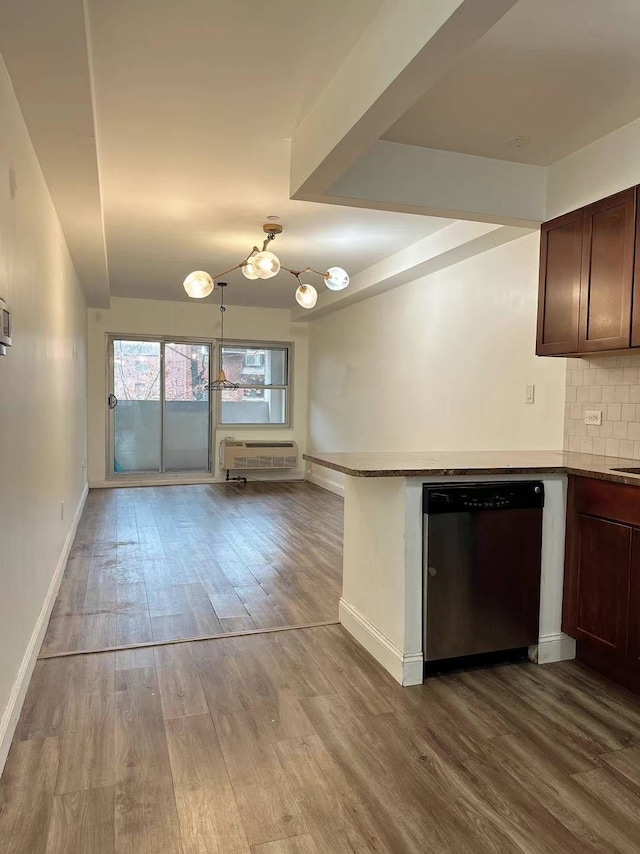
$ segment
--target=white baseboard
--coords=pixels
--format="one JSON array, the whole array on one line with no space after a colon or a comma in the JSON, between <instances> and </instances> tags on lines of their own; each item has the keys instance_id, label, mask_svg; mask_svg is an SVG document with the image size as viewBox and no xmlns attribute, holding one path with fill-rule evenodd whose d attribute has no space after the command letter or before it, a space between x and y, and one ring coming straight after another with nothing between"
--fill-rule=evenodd
<instances>
[{"instance_id":1,"label":"white baseboard","mask_svg":"<svg viewBox=\"0 0 640 854\"><path fill-rule=\"evenodd\" d=\"M339 618L342 625L401 685L406 686L422 684L424 667L423 656L421 652L404 654L354 607L341 598L339 605Z\"/></svg>"},{"instance_id":2,"label":"white baseboard","mask_svg":"<svg viewBox=\"0 0 640 854\"><path fill-rule=\"evenodd\" d=\"M574 639L563 633L559 633L544 635L540 637L537 647L530 648L530 657L539 665L574 659L576 654L576 643Z\"/></svg>"},{"instance_id":3,"label":"white baseboard","mask_svg":"<svg viewBox=\"0 0 640 854\"><path fill-rule=\"evenodd\" d=\"M336 482L330 479L313 472L307 472L305 478L308 481L316 485L341 497L344 497L344 485Z\"/></svg>"},{"instance_id":4,"label":"white baseboard","mask_svg":"<svg viewBox=\"0 0 640 854\"><path fill-rule=\"evenodd\" d=\"M128 477L112 480L92 480L89 484L90 489L105 488L148 487L158 486L211 484L223 484L227 482L224 477L215 477L209 475L205 476L173 476L149 478ZM304 472L296 470L290 476L266 477L258 477L255 472L237 472L246 477L251 482L267 483L301 481L305 479Z\"/></svg>"},{"instance_id":5,"label":"white baseboard","mask_svg":"<svg viewBox=\"0 0 640 854\"><path fill-rule=\"evenodd\" d=\"M88 484L85 484L59 558L48 590L12 688L7 705L0 719L0 775L3 770L29 684L48 624L52 609L56 599L89 489Z\"/></svg>"}]
</instances>

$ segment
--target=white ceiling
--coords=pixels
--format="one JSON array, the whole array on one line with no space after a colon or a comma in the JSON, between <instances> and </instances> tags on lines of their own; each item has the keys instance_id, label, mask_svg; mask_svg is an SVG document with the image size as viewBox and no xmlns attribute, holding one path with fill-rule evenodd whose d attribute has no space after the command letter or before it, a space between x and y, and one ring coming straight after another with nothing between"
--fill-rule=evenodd
<instances>
[{"instance_id":1,"label":"white ceiling","mask_svg":"<svg viewBox=\"0 0 640 854\"><path fill-rule=\"evenodd\" d=\"M383 136L385 140L546 166L640 116L640 2L636 0L521 0ZM508 142L509 138L528 136L532 141L519 149Z\"/></svg>"},{"instance_id":2,"label":"white ceiling","mask_svg":"<svg viewBox=\"0 0 640 854\"><path fill-rule=\"evenodd\" d=\"M89 13L95 84L98 146L111 290L112 295L176 300L187 299L181 281L193 269L204 269L214 275L240 262L263 237L261 226L268 214L278 215L286 230L273 247L287 267L324 269L335 264L353 273L444 226L444 220L289 200L289 140L304 109L325 84L382 0L275 0L267 5L259 0L159 2L155 0L90 0ZM228 277L230 303L293 308L296 282L285 272L269 282L248 282L239 272Z\"/></svg>"},{"instance_id":3,"label":"white ceiling","mask_svg":"<svg viewBox=\"0 0 640 854\"><path fill-rule=\"evenodd\" d=\"M186 300L181 281L195 268L216 274L238 263L262 237L261 226L268 215L278 215L285 231L273 247L287 267L343 266L353 275L439 230L452 221L416 214L420 210L478 219L477 211L450 204L457 174L429 175L428 166L398 177L407 155L397 155L389 171L367 172L367 155L378 146L385 111L394 123L383 140L544 166L640 116L640 0L518 0L451 0L445 5L426 0L289 0L56 0L54 13L39 0L0 0L0 45L78 271L91 305L108 305L110 295ZM329 135L343 140L327 150L343 170L353 141L363 168L364 189L341 196L315 191L304 201L290 199L291 139L318 106ZM238 272L229 276L229 303L294 308L295 282L286 272L267 282L249 282ZM373 198L368 190L379 178L394 186L444 187L446 199L437 205L385 196ZM398 121L398 98L409 105L421 90L425 92ZM351 117L347 95L354 88L361 97ZM423 27L411 26L414 14L425 25L424 46L416 35ZM517 149L507 141L520 135L532 140ZM477 42L464 41L475 31Z\"/></svg>"}]
</instances>

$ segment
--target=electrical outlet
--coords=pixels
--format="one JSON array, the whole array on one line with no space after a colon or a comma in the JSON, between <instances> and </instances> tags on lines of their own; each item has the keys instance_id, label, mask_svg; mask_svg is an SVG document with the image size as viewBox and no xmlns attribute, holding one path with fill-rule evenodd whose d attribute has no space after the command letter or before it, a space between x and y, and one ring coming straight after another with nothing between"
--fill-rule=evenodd
<instances>
[{"instance_id":1,"label":"electrical outlet","mask_svg":"<svg viewBox=\"0 0 640 854\"><path fill-rule=\"evenodd\" d=\"M602 411L585 411L584 416L584 422L586 425L599 426L602 424Z\"/></svg>"},{"instance_id":2,"label":"electrical outlet","mask_svg":"<svg viewBox=\"0 0 640 854\"><path fill-rule=\"evenodd\" d=\"M534 404L535 400L535 385L527 385L525 395L525 404Z\"/></svg>"}]
</instances>

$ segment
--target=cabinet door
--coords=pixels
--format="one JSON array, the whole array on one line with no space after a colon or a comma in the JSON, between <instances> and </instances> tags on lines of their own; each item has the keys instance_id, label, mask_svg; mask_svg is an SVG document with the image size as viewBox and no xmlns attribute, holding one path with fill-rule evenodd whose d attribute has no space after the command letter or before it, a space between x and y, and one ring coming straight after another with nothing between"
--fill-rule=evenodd
<instances>
[{"instance_id":1,"label":"cabinet door","mask_svg":"<svg viewBox=\"0 0 640 854\"><path fill-rule=\"evenodd\" d=\"M536 351L538 355L555 355L577 353L578 341L583 222L583 211L579 210L565 215L543 224L541 230L540 269L537 338Z\"/></svg>"},{"instance_id":2,"label":"cabinet door","mask_svg":"<svg viewBox=\"0 0 640 854\"><path fill-rule=\"evenodd\" d=\"M579 352L590 352L629 348L631 341L631 316L634 260L636 194L635 187L588 206L584 210L584 231L583 235L580 299Z\"/></svg>"},{"instance_id":3,"label":"cabinet door","mask_svg":"<svg viewBox=\"0 0 640 854\"><path fill-rule=\"evenodd\" d=\"M636 188L636 234L635 241L636 247L634 269L633 304L632 313L631 342L632 347L640 347L640 186Z\"/></svg>"},{"instance_id":4,"label":"cabinet door","mask_svg":"<svg viewBox=\"0 0 640 854\"><path fill-rule=\"evenodd\" d=\"M640 530L633 529L632 546L630 592L628 623L628 665L640 672Z\"/></svg>"},{"instance_id":5,"label":"cabinet door","mask_svg":"<svg viewBox=\"0 0 640 854\"><path fill-rule=\"evenodd\" d=\"M625 660L627 656L627 635L632 527L581 514L574 514L570 519L570 546L563 625L565 631L577 639L586 641L592 646L606 653L612 659Z\"/></svg>"}]
</instances>

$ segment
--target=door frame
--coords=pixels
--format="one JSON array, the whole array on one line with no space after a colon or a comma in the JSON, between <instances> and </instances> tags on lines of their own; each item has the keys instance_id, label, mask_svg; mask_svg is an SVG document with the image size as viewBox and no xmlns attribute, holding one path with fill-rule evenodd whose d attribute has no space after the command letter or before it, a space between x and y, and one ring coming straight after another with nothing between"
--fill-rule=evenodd
<instances>
[{"instance_id":1,"label":"door frame","mask_svg":"<svg viewBox=\"0 0 640 854\"><path fill-rule=\"evenodd\" d=\"M165 448L164 443L166 410L164 364L165 347L167 343L200 344L210 346L209 379L217 375L218 339L214 338L172 335L147 335L106 333L105 339L106 351L106 393L104 398L105 416L106 423L105 428L106 445L105 452L106 480L121 482L132 481L174 478L183 480L185 476L211 476L215 473L213 449L214 438L217 427L217 412L213 403L214 395L209 392L208 469L199 471L187 470L165 472ZM160 382L161 428L160 438L161 448L161 470L157 472L115 472L115 451L114 410L110 409L107 402L109 394L114 394L114 361L113 344L114 340L143 341L156 342L160 344Z\"/></svg>"}]
</instances>

